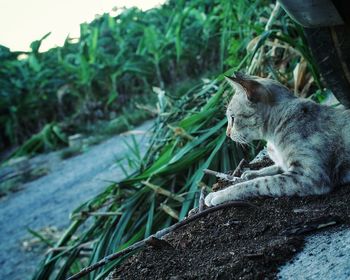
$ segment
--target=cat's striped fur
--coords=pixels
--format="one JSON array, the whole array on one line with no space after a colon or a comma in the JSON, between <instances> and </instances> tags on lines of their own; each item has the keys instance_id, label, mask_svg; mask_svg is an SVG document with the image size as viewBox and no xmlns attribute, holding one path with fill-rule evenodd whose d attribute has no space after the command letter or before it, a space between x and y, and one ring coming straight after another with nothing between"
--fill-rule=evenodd
<instances>
[{"instance_id":1,"label":"cat's striped fur","mask_svg":"<svg viewBox=\"0 0 350 280\"><path fill-rule=\"evenodd\" d=\"M268 196L275 197L296 195L300 196L324 194L330 191L337 185L350 182L350 110L338 109L317 104L309 100L296 98L287 88L272 80L236 73L234 77L228 78L229 83L235 88L236 92L229 104L227 111L228 124L227 134L232 140L242 143L248 143L254 140L262 139L267 141L268 152L275 165L256 171L247 171L242 176L249 180L210 194L206 197L205 201L208 206L215 205L231 200L238 200L256 196Z\"/></svg>"}]
</instances>

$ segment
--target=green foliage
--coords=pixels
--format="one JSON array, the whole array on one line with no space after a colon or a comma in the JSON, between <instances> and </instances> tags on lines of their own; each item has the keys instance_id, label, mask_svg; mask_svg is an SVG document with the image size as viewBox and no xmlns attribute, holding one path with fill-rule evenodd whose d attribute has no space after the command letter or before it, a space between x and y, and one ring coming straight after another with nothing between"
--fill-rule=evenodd
<instances>
[{"instance_id":1,"label":"green foliage","mask_svg":"<svg viewBox=\"0 0 350 280\"><path fill-rule=\"evenodd\" d=\"M89 214L84 216L83 212L96 211L122 213L108 218L103 215L95 220L92 227L86 231L77 243L71 239L68 243L70 247L66 253L76 258L78 254L77 248L80 244L96 238L98 243L91 255L91 262L95 262L103 256L112 252L117 248L121 249L162 227L174 219L169 214L169 209L179 209L180 218L184 217L188 210L194 205L198 184L203 178L202 169L208 167L223 168L221 152L225 145L226 151L234 155L227 167L233 167L242 156L242 152L234 143L224 144L225 136L223 128L226 122L223 118L223 112L221 108L224 91L223 85L218 88L216 83L202 84L200 91L186 95L171 105L169 100L162 113L157 120L154 129L154 136L151 142L151 147L144 159L138 156L137 148L129 146L129 150L135 150L134 162L138 160L139 167L138 171L117 184L113 184L104 192L94 199L84 204L72 214L77 224L82 224L89 219ZM58 256L54 253L50 255L50 260L38 273L35 279L45 279L50 275ZM107 271L92 273L91 279L100 279ZM187 103L189 98L198 101ZM156 187L149 187L147 183ZM116 263L112 262L110 268ZM66 277L63 272L62 279Z\"/></svg>"},{"instance_id":2,"label":"green foliage","mask_svg":"<svg viewBox=\"0 0 350 280\"><path fill-rule=\"evenodd\" d=\"M43 151L47 151L52 149L55 147L66 145L67 141L66 136L57 125L53 124L46 124L40 132L34 135L28 140L18 149L14 153L10 155L10 158L14 157L18 157L28 155L33 155Z\"/></svg>"},{"instance_id":3,"label":"green foliage","mask_svg":"<svg viewBox=\"0 0 350 280\"><path fill-rule=\"evenodd\" d=\"M244 148L230 141L226 141L224 107L230 96L230 91L222 81L222 75L215 79L198 79L196 86L185 86L179 90L180 94L172 95L162 86L185 76L193 77L211 68L214 63L227 74L238 69L264 76L275 76L292 88L296 83L298 89L305 87L318 77L300 28L288 19L285 14L276 13L276 21L270 16L273 8L268 1L256 1L252 3L247 1L171 1L161 8L149 11L148 26L137 32L137 26L143 26L141 22L135 20L134 24L119 30L121 38L130 32L135 32L130 39L135 38L141 33L141 42L129 41L130 47L137 46L136 56L142 56L149 72L152 73L153 83L147 83L148 75L142 76L144 84L156 86L153 90L158 94L157 114L150 146L145 156L141 158L137 149L130 144L127 146L132 153L129 166L139 166L133 173L111 185L103 192L75 209L72 214L72 223L62 238L55 246L65 248L62 252L55 251L46 256L32 279L63 279L76 272L76 268L95 263L106 256L122 249L186 216L190 208L198 206L198 187L212 184L214 179L203 176L203 169L208 168L223 171L232 170L242 158L254 153L254 147ZM117 259L89 274L88 279L102 279L123 259ZM90 244L92 251L87 259L80 256L80 248L85 244ZM125 10L120 19L130 15L134 18L136 9ZM311 82L301 83L300 76ZM119 96L123 92L119 89L114 93ZM135 71L135 77L139 77Z\"/></svg>"},{"instance_id":4,"label":"green foliage","mask_svg":"<svg viewBox=\"0 0 350 280\"><path fill-rule=\"evenodd\" d=\"M217 68L219 43L215 38L219 32L221 21L216 19L218 11L213 9L217 1L172 1L158 8L143 12L136 8L124 10L116 17L105 14L88 24L82 24L78 43L68 37L63 47L54 48L46 52L39 52L41 43L49 34L31 44L31 52L10 52L8 48L0 45L0 140L2 148L20 144L49 123L63 121L77 125L96 122L101 119L108 120L111 112L119 114L125 104L132 102L134 96L151 93L152 86L163 88L185 78L195 77L207 70Z\"/></svg>"}]
</instances>

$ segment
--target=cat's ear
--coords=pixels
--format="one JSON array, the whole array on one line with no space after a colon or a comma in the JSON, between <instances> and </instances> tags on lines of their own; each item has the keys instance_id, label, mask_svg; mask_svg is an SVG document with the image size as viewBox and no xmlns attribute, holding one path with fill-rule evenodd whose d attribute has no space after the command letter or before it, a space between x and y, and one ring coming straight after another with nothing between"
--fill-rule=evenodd
<instances>
[{"instance_id":1,"label":"cat's ear","mask_svg":"<svg viewBox=\"0 0 350 280\"><path fill-rule=\"evenodd\" d=\"M226 79L232 87L239 91L243 91L246 95L248 100L254 103L260 102L263 101L270 101L266 99L270 96L270 95L264 87L258 82L253 79L249 76L241 73L236 71L232 77L225 76Z\"/></svg>"}]
</instances>

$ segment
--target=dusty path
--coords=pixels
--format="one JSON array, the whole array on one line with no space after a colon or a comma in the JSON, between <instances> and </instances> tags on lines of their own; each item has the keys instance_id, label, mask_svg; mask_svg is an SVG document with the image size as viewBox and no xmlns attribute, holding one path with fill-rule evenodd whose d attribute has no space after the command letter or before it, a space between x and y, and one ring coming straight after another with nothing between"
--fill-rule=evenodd
<instances>
[{"instance_id":1,"label":"dusty path","mask_svg":"<svg viewBox=\"0 0 350 280\"><path fill-rule=\"evenodd\" d=\"M91 147L87 152L78 156L59 162L49 174L23 186L23 190L10 195L5 199L0 201L0 279L22 280L31 278L36 266L43 256L37 252L25 252L22 247L21 242L30 236L27 231L27 227L37 230L47 226L55 226L61 229L69 224L68 216L73 209L105 188L109 184L104 180L115 181L120 180L124 175L115 163L116 159L120 159L128 153L123 141L130 140L130 136L122 135L112 138L96 146ZM143 154L146 149L148 134L134 134ZM148 121L135 130L148 131L153 121Z\"/></svg>"}]
</instances>

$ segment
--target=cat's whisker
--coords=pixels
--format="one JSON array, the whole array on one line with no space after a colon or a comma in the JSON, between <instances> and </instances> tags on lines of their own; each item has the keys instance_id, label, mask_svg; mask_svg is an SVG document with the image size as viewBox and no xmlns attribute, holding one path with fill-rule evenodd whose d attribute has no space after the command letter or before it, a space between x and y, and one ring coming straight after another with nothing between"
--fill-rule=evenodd
<instances>
[{"instance_id":1,"label":"cat's whisker","mask_svg":"<svg viewBox=\"0 0 350 280\"><path fill-rule=\"evenodd\" d=\"M240 135L236 135L236 137L241 144L249 145L250 144L244 137Z\"/></svg>"}]
</instances>

